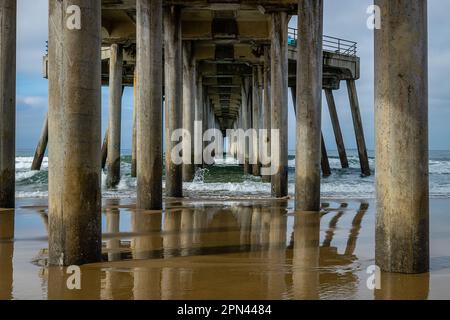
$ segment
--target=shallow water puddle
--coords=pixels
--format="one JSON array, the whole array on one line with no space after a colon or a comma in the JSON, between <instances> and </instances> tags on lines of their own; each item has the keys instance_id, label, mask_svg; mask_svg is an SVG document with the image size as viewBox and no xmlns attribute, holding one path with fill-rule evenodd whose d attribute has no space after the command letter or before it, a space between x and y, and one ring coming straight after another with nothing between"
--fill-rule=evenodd
<instances>
[{"instance_id":1,"label":"shallow water puddle","mask_svg":"<svg viewBox=\"0 0 450 320\"><path fill-rule=\"evenodd\" d=\"M370 201L340 201L334 200L324 201L320 214L294 213L291 201L253 200L206 201L200 200L168 201L164 212L135 210L132 201L121 199L105 199L102 216L103 230L103 262L81 266L81 290L68 290L66 269L46 266L47 244L47 211L45 199L20 199L15 215L12 211L0 210L0 299L428 299L450 299L450 216L447 212L448 200L433 200L431 210L431 274L409 276L393 274L381 274L381 290L370 290L367 284L371 280L366 268L374 264L374 204Z\"/></svg>"}]
</instances>

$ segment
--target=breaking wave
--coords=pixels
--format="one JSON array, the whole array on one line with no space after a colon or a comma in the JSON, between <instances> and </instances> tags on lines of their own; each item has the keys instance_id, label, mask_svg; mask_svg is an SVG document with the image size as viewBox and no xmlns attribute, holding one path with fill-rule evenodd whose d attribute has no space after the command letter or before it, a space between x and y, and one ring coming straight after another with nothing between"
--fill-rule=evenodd
<instances>
[{"instance_id":1,"label":"breaking wave","mask_svg":"<svg viewBox=\"0 0 450 320\"><path fill-rule=\"evenodd\" d=\"M269 183L264 183L257 177L243 175L241 169L235 159L234 158L217 159L215 166L197 170L193 183L184 183L185 195L189 197L224 198L270 197L271 188ZM330 165L332 169L332 176L322 179L322 195L326 198L357 198L366 199L375 197L374 176L364 178L360 176L360 166L357 154L355 152L348 157L350 168L341 170L339 158L335 155L330 156ZM48 158L44 158L41 171L30 171L33 158L30 156L16 157L16 196L20 198L48 197ZM430 195L435 198L450 198L450 152L437 152L433 158L433 151L430 157ZM122 178L120 184L114 189L107 189L105 185L106 174L102 172L102 181L103 197L108 198L133 198L136 194L136 179L131 176L131 156L123 156L121 167ZM294 178L295 160L294 156L289 156L289 194L293 197L295 190ZM375 162L372 156L369 161L371 169L374 170Z\"/></svg>"}]
</instances>

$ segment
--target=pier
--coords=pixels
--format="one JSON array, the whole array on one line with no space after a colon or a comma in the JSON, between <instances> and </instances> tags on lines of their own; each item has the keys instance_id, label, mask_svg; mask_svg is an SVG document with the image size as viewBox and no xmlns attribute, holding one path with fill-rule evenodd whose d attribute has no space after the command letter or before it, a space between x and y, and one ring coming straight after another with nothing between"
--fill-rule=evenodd
<instances>
[{"instance_id":1,"label":"pier","mask_svg":"<svg viewBox=\"0 0 450 320\"><path fill-rule=\"evenodd\" d=\"M323 0L242 0L238 1L116 0L64 0L49 2L49 28L48 53L44 58L44 76L49 82L49 110L37 148L33 169L39 169L48 143L49 159L49 262L53 265L77 265L101 261L101 169L106 168L108 188L114 188L120 181L121 100L124 87L134 87L133 171L137 178L136 210L163 210L166 199L183 198L183 183L192 181L196 169L203 166L203 151L185 137L196 137L196 125L203 132L216 128L224 138L229 129L251 132L243 144L230 139L228 149L240 162L243 173L262 177L262 181L271 183L272 198L285 200L288 194L288 93L292 94L296 115L296 136L295 211L316 213L297 223L296 231L319 220L321 178L331 174L321 123L323 93L327 104L342 168L348 168L348 158L338 115L344 106L351 110L362 176L371 176L357 91L357 82L360 77L360 62L356 42L323 35ZM375 31L375 87L377 212L376 235L376 263L384 272L423 273L429 269L427 27L427 0L375 0L380 9L382 28ZM4 0L0 5L0 177L0 207L14 208L15 104L15 50L16 0ZM101 85L109 87L109 118L106 136L101 137ZM263 148L278 160L273 175L262 174L269 165L260 156ZM335 105L334 92L347 89L349 106ZM179 155L171 151L183 142L183 165L173 160ZM261 129L278 131L277 139L259 135ZM318 234L300 233L297 246ZM302 258L294 247L295 260L302 264L309 261ZM298 16L298 27L289 27L291 16ZM81 8L81 25L77 25L77 8ZM179 129L183 129L183 136L173 139ZM163 166L165 170L165 186L163 194ZM73 19L72 29L68 27L68 18Z\"/></svg>"}]
</instances>

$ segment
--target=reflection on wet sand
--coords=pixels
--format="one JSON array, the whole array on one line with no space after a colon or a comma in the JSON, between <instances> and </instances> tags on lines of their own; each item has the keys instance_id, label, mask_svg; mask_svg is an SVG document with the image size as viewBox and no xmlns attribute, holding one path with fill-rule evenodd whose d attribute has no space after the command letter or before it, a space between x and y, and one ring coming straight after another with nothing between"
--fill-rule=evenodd
<instances>
[{"instance_id":1,"label":"reflection on wet sand","mask_svg":"<svg viewBox=\"0 0 450 320\"><path fill-rule=\"evenodd\" d=\"M103 297L116 298L114 292L121 292L123 297L128 289L128 298L141 299L202 299L206 298L279 299L320 299L321 277L352 288L356 287L359 280L351 271L348 275L336 275L334 280L329 276L335 272L334 267L351 269L351 265L357 258L352 255L357 238L359 225L368 206L363 204L355 216L348 239L348 244L344 254L339 255L336 248L329 247L332 241L331 230L327 231L328 238L327 244L320 248L320 219L329 212L317 213L290 213L286 203L274 203L258 204L246 203L225 207L204 205L200 207L191 207L177 203L162 212L131 211L131 240L128 253L122 242L122 256L133 260L115 262L108 256L108 263L86 266L89 269L101 269L107 274ZM129 283L120 285L112 281L114 274L130 274ZM106 242L108 252L115 249L109 246L114 243L109 238ZM106 213L106 226L111 224L107 221L113 217ZM331 269L323 273L320 269L327 265ZM335 219L329 226L335 228L337 223ZM293 226L288 227L288 219L293 220ZM289 232L291 244L287 240ZM346 205L340 207L345 210ZM344 213L339 211L338 216Z\"/></svg>"},{"instance_id":2,"label":"reflection on wet sand","mask_svg":"<svg viewBox=\"0 0 450 320\"><path fill-rule=\"evenodd\" d=\"M367 203L338 203L324 204L321 212L292 212L292 203L284 201L231 201L224 203L211 203L190 201L169 203L164 211L146 211L136 210L133 205L122 205L119 200L106 200L103 213L103 263L82 266L81 290L68 290L66 283L69 276L65 268L47 267L41 261L39 273L48 299L273 299L357 299L362 297L380 299L427 299L429 290L429 275L411 276L383 274L381 278L382 290L371 291L366 286L367 279L366 268L373 263L373 248L363 260L358 255L358 239L362 233L373 244L373 235L368 233L373 225L363 228L368 211L371 223L374 217ZM0 299L11 299L13 295L13 262L14 212L1 211L0 219ZM40 215L44 232L47 224L46 210L41 209L35 211Z\"/></svg>"},{"instance_id":3,"label":"reflection on wet sand","mask_svg":"<svg viewBox=\"0 0 450 320\"><path fill-rule=\"evenodd\" d=\"M413 275L382 273L381 276L381 286L382 290L375 290L375 299L380 300L424 300L428 299L430 283L430 275L429 273Z\"/></svg>"},{"instance_id":4,"label":"reflection on wet sand","mask_svg":"<svg viewBox=\"0 0 450 320\"><path fill-rule=\"evenodd\" d=\"M300 300L306 299L310 300L319 298L318 285L319 287L319 273L318 269L319 265L320 253L319 243L320 239L320 216L318 212L303 212L296 213L293 236L293 256L292 277L294 298Z\"/></svg>"},{"instance_id":5,"label":"reflection on wet sand","mask_svg":"<svg viewBox=\"0 0 450 320\"><path fill-rule=\"evenodd\" d=\"M0 300L9 300L13 298L13 267L14 237L14 210L0 210Z\"/></svg>"}]
</instances>

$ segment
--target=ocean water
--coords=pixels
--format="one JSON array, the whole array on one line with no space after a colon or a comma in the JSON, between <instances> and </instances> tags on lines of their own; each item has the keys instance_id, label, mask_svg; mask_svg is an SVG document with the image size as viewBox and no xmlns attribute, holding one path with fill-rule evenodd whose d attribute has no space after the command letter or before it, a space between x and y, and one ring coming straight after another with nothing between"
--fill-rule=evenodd
<instances>
[{"instance_id":1,"label":"ocean water","mask_svg":"<svg viewBox=\"0 0 450 320\"><path fill-rule=\"evenodd\" d=\"M270 184L261 182L261 178L245 175L234 159L230 158L216 159L216 164L208 168L198 170L193 182L184 184L184 190L185 196L193 198L255 198L270 198ZM348 151L350 169L341 169L337 152L329 151L330 163L333 172L330 177L322 179L322 197L333 199L371 199L375 197L374 175L367 177L361 177L358 157L355 150ZM16 197L21 198L42 198L48 196L48 158L44 159L42 171L31 171L30 167L33 159L31 151L21 151L16 158ZM430 151L430 197L435 198L450 198L450 151ZM131 177L131 157L128 152L123 152L121 170L122 178L120 184L114 189L105 188L106 173L102 173L103 198L135 198L136 179ZM295 189L294 179L295 167L295 157L292 152L289 158L289 194L293 197ZM373 175L375 162L373 152L369 152L370 164Z\"/></svg>"}]
</instances>

